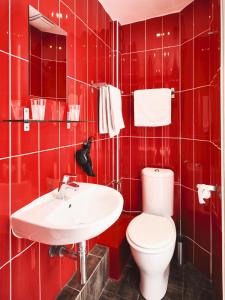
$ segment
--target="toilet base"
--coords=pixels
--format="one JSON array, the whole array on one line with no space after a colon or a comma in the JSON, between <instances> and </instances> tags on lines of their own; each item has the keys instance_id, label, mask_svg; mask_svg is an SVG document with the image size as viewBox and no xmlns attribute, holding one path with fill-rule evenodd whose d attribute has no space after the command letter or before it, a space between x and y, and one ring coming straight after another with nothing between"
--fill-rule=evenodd
<instances>
[{"instance_id":1,"label":"toilet base","mask_svg":"<svg viewBox=\"0 0 225 300\"><path fill-rule=\"evenodd\" d=\"M141 275L140 284L140 289L141 293L146 300L158 300L162 299L165 295L167 290L169 275L170 266L168 266L164 272L159 274L157 274L154 276L148 274L144 272L141 272L140 277Z\"/></svg>"}]
</instances>

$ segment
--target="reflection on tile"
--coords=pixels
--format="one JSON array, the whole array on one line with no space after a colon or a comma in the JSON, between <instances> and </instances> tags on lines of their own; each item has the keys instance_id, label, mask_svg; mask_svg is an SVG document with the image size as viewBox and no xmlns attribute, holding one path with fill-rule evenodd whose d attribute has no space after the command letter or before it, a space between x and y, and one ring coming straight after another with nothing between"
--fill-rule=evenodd
<instances>
[{"instance_id":1,"label":"reflection on tile","mask_svg":"<svg viewBox=\"0 0 225 300\"><path fill-rule=\"evenodd\" d=\"M108 248L98 244L97 243L90 253L91 254L99 257L103 257L104 255L108 254L108 250L109 252Z\"/></svg>"},{"instance_id":2,"label":"reflection on tile","mask_svg":"<svg viewBox=\"0 0 225 300\"><path fill-rule=\"evenodd\" d=\"M100 245L96 245L91 252L95 254L89 254L87 258L87 281L85 285L81 285L80 280L78 274L75 274L73 277L58 295L57 300L86 300L86 299L90 300L94 300L99 299L108 277L108 253L109 249L106 247ZM100 255L98 256L95 255Z\"/></svg>"},{"instance_id":3,"label":"reflection on tile","mask_svg":"<svg viewBox=\"0 0 225 300\"><path fill-rule=\"evenodd\" d=\"M101 259L98 257L91 255L90 254L87 258L87 279L89 279L89 278L93 272L93 271L96 267L96 266L100 261ZM80 291L81 290L83 286L80 283L78 279L78 274L75 274L71 280L69 281L68 286L70 286L70 287Z\"/></svg>"}]
</instances>

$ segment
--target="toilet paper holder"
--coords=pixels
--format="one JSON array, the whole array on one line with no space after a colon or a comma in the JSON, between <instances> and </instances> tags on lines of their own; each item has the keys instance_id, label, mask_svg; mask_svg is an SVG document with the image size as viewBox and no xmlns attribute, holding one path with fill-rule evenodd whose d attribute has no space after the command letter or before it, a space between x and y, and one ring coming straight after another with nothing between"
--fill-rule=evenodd
<instances>
[{"instance_id":1,"label":"toilet paper holder","mask_svg":"<svg viewBox=\"0 0 225 300\"><path fill-rule=\"evenodd\" d=\"M207 199L211 198L211 192L216 192L218 189L219 188L215 185L198 184L197 185L198 193L199 203L201 204L205 204L205 199Z\"/></svg>"}]
</instances>

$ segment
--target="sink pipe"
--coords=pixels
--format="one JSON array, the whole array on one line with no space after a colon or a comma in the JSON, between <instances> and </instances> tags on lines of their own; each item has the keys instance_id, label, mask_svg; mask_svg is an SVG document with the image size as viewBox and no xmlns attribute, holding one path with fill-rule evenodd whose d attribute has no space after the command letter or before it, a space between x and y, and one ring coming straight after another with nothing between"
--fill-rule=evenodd
<instances>
[{"instance_id":1,"label":"sink pipe","mask_svg":"<svg viewBox=\"0 0 225 300\"><path fill-rule=\"evenodd\" d=\"M86 257L86 241L85 241L78 243L78 251L76 252L69 249L65 246L51 246L49 249L49 256L51 257L58 256L63 257L63 256L71 259L75 259L78 260L78 270L80 282L82 285L86 283L87 279L87 274Z\"/></svg>"}]
</instances>

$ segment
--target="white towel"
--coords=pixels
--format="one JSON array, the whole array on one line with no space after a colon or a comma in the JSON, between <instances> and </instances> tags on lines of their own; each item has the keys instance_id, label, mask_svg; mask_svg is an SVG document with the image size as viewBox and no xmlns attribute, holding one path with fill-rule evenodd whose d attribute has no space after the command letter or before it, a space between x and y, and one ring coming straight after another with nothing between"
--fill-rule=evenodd
<instances>
[{"instance_id":1,"label":"white towel","mask_svg":"<svg viewBox=\"0 0 225 300\"><path fill-rule=\"evenodd\" d=\"M108 93L107 87L106 86L102 86L101 88L100 86L99 97L99 130L100 134L104 134L108 133L107 117L106 110L106 93Z\"/></svg>"},{"instance_id":2,"label":"white towel","mask_svg":"<svg viewBox=\"0 0 225 300\"><path fill-rule=\"evenodd\" d=\"M111 119L113 131L113 136L119 134L120 130L124 128L125 127L123 118L122 113L122 104L121 93L120 89L117 88L111 85L109 85L108 88L110 101L111 109Z\"/></svg>"},{"instance_id":3,"label":"white towel","mask_svg":"<svg viewBox=\"0 0 225 300\"><path fill-rule=\"evenodd\" d=\"M115 136L119 134L120 130L120 129L124 128L124 123L122 114L121 93L119 89L110 85L108 86L104 86L100 88L99 107L99 132L103 134L104 133L108 133L110 137L110 138Z\"/></svg>"},{"instance_id":4,"label":"white towel","mask_svg":"<svg viewBox=\"0 0 225 300\"><path fill-rule=\"evenodd\" d=\"M171 124L171 89L164 88L160 89L156 89L138 90L134 91L134 126L152 127L163 126Z\"/></svg>"}]
</instances>

